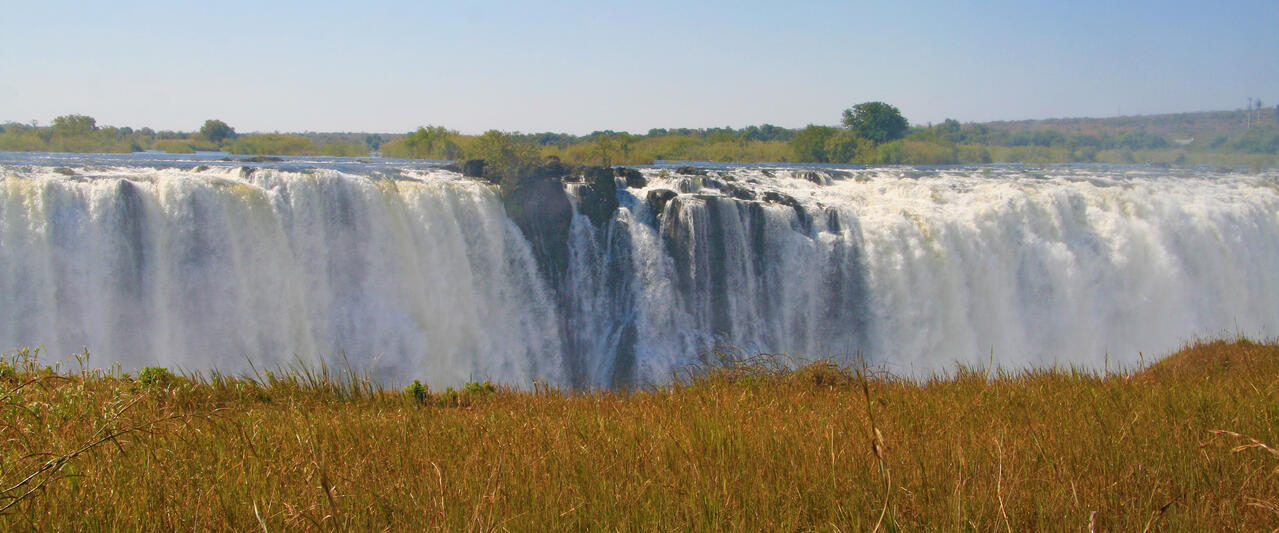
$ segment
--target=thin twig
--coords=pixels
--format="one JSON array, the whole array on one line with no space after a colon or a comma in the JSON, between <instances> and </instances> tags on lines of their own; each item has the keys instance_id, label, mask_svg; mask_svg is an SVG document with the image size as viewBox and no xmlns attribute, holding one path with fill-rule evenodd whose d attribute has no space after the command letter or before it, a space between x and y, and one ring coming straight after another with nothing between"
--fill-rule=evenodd
<instances>
[{"instance_id":1,"label":"thin twig","mask_svg":"<svg viewBox=\"0 0 1279 533\"><path fill-rule=\"evenodd\" d=\"M877 532L881 526L888 510L891 494L891 475L886 464L882 432L878 429L875 419L872 400L870 396L866 365L862 358L862 369L858 372L867 408L868 419L871 425L871 448L877 458L884 483L884 501L877 521L872 531Z\"/></svg>"},{"instance_id":2,"label":"thin twig","mask_svg":"<svg viewBox=\"0 0 1279 533\"><path fill-rule=\"evenodd\" d=\"M126 434L142 431L146 428L166 421L186 417L190 415L172 415L135 425L128 428L111 432L95 440L90 441L74 451L46 462L42 467L11 487L0 492L1 496L19 489L28 484L43 473L48 474L39 482L20 495L13 498L10 502L0 509L1 515L30 495L42 488L55 478L55 474L72 460L96 447ZM119 412L121 413L135 402L131 403ZM102 429L106 429L105 425Z\"/></svg>"},{"instance_id":3,"label":"thin twig","mask_svg":"<svg viewBox=\"0 0 1279 533\"><path fill-rule=\"evenodd\" d=\"M997 438L994 441L997 447L998 453L997 489L997 497L999 504L999 509L1005 523L1007 531L1010 533L1012 532L1011 524L1005 509L1004 500L1002 496L1002 461L1003 455L1002 444Z\"/></svg>"}]
</instances>

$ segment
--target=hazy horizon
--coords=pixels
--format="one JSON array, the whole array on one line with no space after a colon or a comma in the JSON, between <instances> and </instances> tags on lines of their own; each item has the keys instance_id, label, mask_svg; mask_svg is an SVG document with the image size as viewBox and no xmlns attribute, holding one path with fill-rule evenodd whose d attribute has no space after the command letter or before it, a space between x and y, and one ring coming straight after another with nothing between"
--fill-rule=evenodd
<instances>
[{"instance_id":1,"label":"hazy horizon","mask_svg":"<svg viewBox=\"0 0 1279 533\"><path fill-rule=\"evenodd\" d=\"M820 2L789 6L714 2L696 5L655 2L612 5L559 2L533 6L492 3L466 5L381 2L354 8L330 1L298 9L241 2L188 6L130 1L104 6L71 2L27 3L3 1L11 44L0 55L0 121L49 123L55 116L84 113L107 125L190 131L214 117L241 131L401 133L430 123L473 134L489 129L582 134L601 129L642 133L652 128L740 127L769 123L789 128L838 123L840 110L862 101L881 100L896 105L913 124L936 123L948 118L976 122L1234 110L1256 96L1271 106L1279 102L1279 69L1268 68L1279 45L1279 4L1250 2L1224 9L1186 2L1126 4L1087 2L1048 6L1003 2L972 7L936 2L917 8Z\"/></svg>"},{"instance_id":2,"label":"hazy horizon","mask_svg":"<svg viewBox=\"0 0 1279 533\"><path fill-rule=\"evenodd\" d=\"M992 124L997 123L1013 123L1033 121L1076 120L1102 120L1114 118L1124 118L1203 113L1242 112L1242 109L1218 109L1212 110L1177 111L1142 114L1084 117L1049 117L996 119L985 121L962 121L966 123ZM245 130L230 124L237 135L248 134L381 134L399 135L413 132L417 127L399 131L353 130L320 129L316 130L287 130L278 128L269 130ZM496 128L488 128L523 134L539 134L544 133L577 135L581 136L600 131L609 131L639 135L645 135L649 130L610 130L598 129L587 132L571 132L548 130L519 130ZM157 131L194 132L199 130L204 121L189 127L181 128L156 128L146 124L120 124L104 122L95 118L97 127L129 127L133 128L150 127ZM655 126L654 128L670 130L674 129L707 130L724 127L740 129L752 126L761 126L766 123L751 123L738 125L685 125L670 127ZM30 125L30 121L21 121L0 119L0 124L15 123ZM420 126L443 126L452 130L458 130L447 124L424 123ZM797 130L817 123L809 123L802 126L790 126L772 125ZM458 132L465 135L479 135L484 131L470 131L462 130ZM53 121L36 119L39 126L46 127ZM912 122L911 126L921 126L938 123L938 121L925 123ZM839 126L836 121L816 125ZM57 116L69 115L74 113L61 113ZM1267 109L1275 108L1267 102Z\"/></svg>"}]
</instances>

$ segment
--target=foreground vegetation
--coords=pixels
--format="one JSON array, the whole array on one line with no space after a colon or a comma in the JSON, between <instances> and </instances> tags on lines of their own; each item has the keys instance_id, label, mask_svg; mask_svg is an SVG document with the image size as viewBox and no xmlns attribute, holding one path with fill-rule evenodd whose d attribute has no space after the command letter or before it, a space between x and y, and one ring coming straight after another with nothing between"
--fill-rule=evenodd
<instances>
[{"instance_id":1,"label":"foreground vegetation","mask_svg":"<svg viewBox=\"0 0 1279 533\"><path fill-rule=\"evenodd\" d=\"M25 351L0 368L0 482L0 530L149 529L319 530L323 529L572 530L976 530L1133 531L1272 530L1279 522L1279 453L1265 445L1279 442L1279 345L1242 341L1195 344L1143 371L1105 375L1065 370L1008 373L962 370L952 377L913 382L818 363L787 372L772 359L720 364L666 387L628 392L517 391L481 383L438 394L416 383L403 391L382 389L351 373L281 371L253 379L215 375L184 377L149 368L135 378L122 373L42 367Z\"/></svg>"}]
</instances>

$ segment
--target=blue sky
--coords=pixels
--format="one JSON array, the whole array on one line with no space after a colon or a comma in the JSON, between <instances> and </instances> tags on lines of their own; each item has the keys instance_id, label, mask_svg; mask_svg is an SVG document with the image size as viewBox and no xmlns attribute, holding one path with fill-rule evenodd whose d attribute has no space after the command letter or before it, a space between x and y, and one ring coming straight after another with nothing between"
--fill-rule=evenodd
<instances>
[{"instance_id":1,"label":"blue sky","mask_svg":"<svg viewBox=\"0 0 1279 533\"><path fill-rule=\"evenodd\" d=\"M134 2L41 2L0 0L5 42L0 48L0 121L48 122L57 115L76 113L94 116L101 124L191 131L210 118L225 120L239 131L353 131L402 132L432 123L474 134L488 129L582 133L605 129L640 132L656 127L836 124L842 109L863 101L882 100L898 106L912 123L1138 114L1242 108L1249 96L1279 105L1279 2L895 2L531 2Z\"/></svg>"}]
</instances>

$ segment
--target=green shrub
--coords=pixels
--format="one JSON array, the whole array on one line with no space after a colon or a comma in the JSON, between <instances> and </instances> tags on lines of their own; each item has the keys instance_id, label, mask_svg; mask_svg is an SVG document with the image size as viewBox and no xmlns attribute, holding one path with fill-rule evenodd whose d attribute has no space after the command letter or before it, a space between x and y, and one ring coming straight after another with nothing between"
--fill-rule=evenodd
<instances>
[{"instance_id":1,"label":"green shrub","mask_svg":"<svg viewBox=\"0 0 1279 533\"><path fill-rule=\"evenodd\" d=\"M425 391L425 386L422 386L423 394L421 401L440 407L470 407L477 399L488 397L496 393L496 387L489 381L482 382L467 382L460 391L450 387L433 398ZM415 380L415 384L406 389L406 393L415 394L409 390L418 384Z\"/></svg>"},{"instance_id":2,"label":"green shrub","mask_svg":"<svg viewBox=\"0 0 1279 533\"><path fill-rule=\"evenodd\" d=\"M17 373L13 366L6 362L0 362L0 381L17 381Z\"/></svg>"},{"instance_id":3,"label":"green shrub","mask_svg":"<svg viewBox=\"0 0 1279 533\"><path fill-rule=\"evenodd\" d=\"M437 398L435 403L440 406L449 406L458 407L462 405L462 396L455 390L451 387L448 387L443 394L442 394Z\"/></svg>"},{"instance_id":4,"label":"green shrub","mask_svg":"<svg viewBox=\"0 0 1279 533\"><path fill-rule=\"evenodd\" d=\"M151 149L161 151L172 154L187 154L196 152L194 144L189 141L180 139L164 139L155 141L151 146Z\"/></svg>"},{"instance_id":5,"label":"green shrub","mask_svg":"<svg viewBox=\"0 0 1279 533\"><path fill-rule=\"evenodd\" d=\"M177 376L167 369L163 367L144 367L139 373L138 378L139 382L145 387L152 388L167 388L175 384L178 380Z\"/></svg>"},{"instance_id":6,"label":"green shrub","mask_svg":"<svg viewBox=\"0 0 1279 533\"><path fill-rule=\"evenodd\" d=\"M411 396L416 401L420 403L425 403L429 397L429 392L428 387L423 384L418 380L414 380L412 384L408 386L404 389L405 394Z\"/></svg>"},{"instance_id":7,"label":"green shrub","mask_svg":"<svg viewBox=\"0 0 1279 533\"><path fill-rule=\"evenodd\" d=\"M483 382L468 382L465 386L463 392L467 394L480 395L497 392L495 387L490 381L485 381Z\"/></svg>"},{"instance_id":8,"label":"green shrub","mask_svg":"<svg viewBox=\"0 0 1279 533\"><path fill-rule=\"evenodd\" d=\"M316 153L315 143L309 138L298 135L280 134L253 134L241 136L222 148L227 152L239 155L312 155Z\"/></svg>"}]
</instances>

